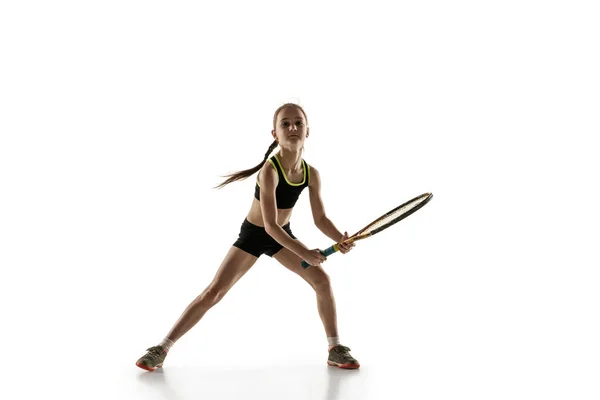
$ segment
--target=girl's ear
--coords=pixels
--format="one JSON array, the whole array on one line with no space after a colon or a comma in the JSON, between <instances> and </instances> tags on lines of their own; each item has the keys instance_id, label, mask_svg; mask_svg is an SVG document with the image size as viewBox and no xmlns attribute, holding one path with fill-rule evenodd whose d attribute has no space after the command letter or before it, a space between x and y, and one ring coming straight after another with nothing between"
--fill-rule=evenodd
<instances>
[{"instance_id":1,"label":"girl's ear","mask_svg":"<svg viewBox=\"0 0 600 400\"><path fill-rule=\"evenodd\" d=\"M276 131L274 130L271 131L271 132L274 140L278 140L276 135Z\"/></svg>"},{"instance_id":2,"label":"girl's ear","mask_svg":"<svg viewBox=\"0 0 600 400\"><path fill-rule=\"evenodd\" d=\"M306 136L308 138L310 132L310 128L307 127Z\"/></svg>"}]
</instances>

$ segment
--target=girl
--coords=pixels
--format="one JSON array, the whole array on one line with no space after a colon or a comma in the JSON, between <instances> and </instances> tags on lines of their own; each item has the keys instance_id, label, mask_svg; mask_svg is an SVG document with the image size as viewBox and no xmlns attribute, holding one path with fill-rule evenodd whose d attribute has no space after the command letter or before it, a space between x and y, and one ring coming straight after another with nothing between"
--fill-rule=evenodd
<instances>
[{"instance_id":1,"label":"girl","mask_svg":"<svg viewBox=\"0 0 600 400\"><path fill-rule=\"evenodd\" d=\"M260 170L255 187L255 194L251 208L241 227L239 236L222 262L213 280L199 296L191 302L165 338L158 345L147 349L147 353L135 363L138 367L151 371L161 367L168 352L177 340L198 323L205 313L221 300L232 287L253 265L262 254L274 258L287 268L302 277L316 292L318 311L327 335L329 352L328 365L352 369L360 368L358 361L351 356L348 347L341 345L338 337L335 302L329 277L320 266L326 259L318 249L309 249L292 234L289 221L294 206L301 192L308 186L311 209L315 225L327 236L338 243L348 238L348 232L342 234L326 215L320 193L320 173L301 158L304 143L309 134L306 114L298 104L286 103L277 109L274 115L272 135L274 140L267 152L263 161L254 168L231 174L218 188L235 181L247 178ZM354 246L340 243L339 249L344 255ZM279 153L267 160L270 154L279 145ZM302 259L313 266L305 269L301 266Z\"/></svg>"}]
</instances>

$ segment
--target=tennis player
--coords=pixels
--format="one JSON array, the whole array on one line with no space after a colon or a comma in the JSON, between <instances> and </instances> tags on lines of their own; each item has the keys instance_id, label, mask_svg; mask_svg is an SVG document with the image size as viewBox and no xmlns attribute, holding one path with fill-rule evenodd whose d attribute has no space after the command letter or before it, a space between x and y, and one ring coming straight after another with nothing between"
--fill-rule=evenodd
<instances>
[{"instance_id":1,"label":"tennis player","mask_svg":"<svg viewBox=\"0 0 600 400\"><path fill-rule=\"evenodd\" d=\"M309 136L308 120L305 112L301 106L293 103L286 103L278 108L274 114L272 135L274 140L266 153L263 161L253 168L232 174L216 188L220 188L232 182L247 178L258 172L254 196L250 210L242 224L238 237L223 260L212 281L199 296L190 303L167 335L158 345L148 348L146 353L135 363L138 367L151 371L162 366L166 356L177 340L197 324L207 311L217 304L233 286L255 263L260 256L264 254L277 260L284 266L301 277L315 290L318 311L324 327L328 343L328 365L349 369L360 368L359 362L350 355L350 348L341 344L338 333L335 301L329 276L320 266L326 259L318 249L309 249L294 236L290 227L290 219L293 208L303 190L308 187L311 210L316 227L339 245L339 251L345 255L355 245L339 243L348 238L348 232L341 233L327 216L320 193L321 179L318 170L306 163L302 156L305 141ZM305 269L301 265L302 259L312 266ZM279 145L279 151L269 158L271 154Z\"/></svg>"}]
</instances>

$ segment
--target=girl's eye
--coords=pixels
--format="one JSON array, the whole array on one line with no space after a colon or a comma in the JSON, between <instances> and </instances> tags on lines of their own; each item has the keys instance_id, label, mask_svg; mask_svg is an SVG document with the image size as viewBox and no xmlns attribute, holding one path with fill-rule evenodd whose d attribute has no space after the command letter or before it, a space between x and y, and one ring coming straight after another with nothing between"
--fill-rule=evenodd
<instances>
[{"instance_id":1,"label":"girl's eye","mask_svg":"<svg viewBox=\"0 0 600 400\"><path fill-rule=\"evenodd\" d=\"M286 127L290 124L287 122L283 122L282 125L284 127Z\"/></svg>"},{"instance_id":2,"label":"girl's eye","mask_svg":"<svg viewBox=\"0 0 600 400\"><path fill-rule=\"evenodd\" d=\"M296 124L299 125L303 125L303 122L301 121L297 121Z\"/></svg>"}]
</instances>

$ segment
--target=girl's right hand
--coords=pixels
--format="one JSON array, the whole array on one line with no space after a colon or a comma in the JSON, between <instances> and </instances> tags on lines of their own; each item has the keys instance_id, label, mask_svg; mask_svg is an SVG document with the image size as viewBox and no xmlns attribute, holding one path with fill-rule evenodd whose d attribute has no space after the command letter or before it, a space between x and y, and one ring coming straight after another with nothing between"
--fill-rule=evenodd
<instances>
[{"instance_id":1,"label":"girl's right hand","mask_svg":"<svg viewBox=\"0 0 600 400\"><path fill-rule=\"evenodd\" d=\"M321 263L327 259L321 252L319 249L312 249L314 250L309 250L303 257L304 261L305 261L312 266L320 266Z\"/></svg>"}]
</instances>

